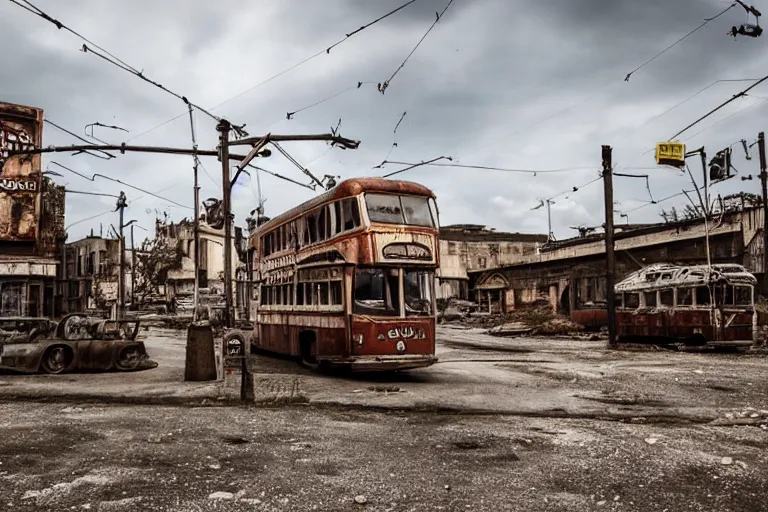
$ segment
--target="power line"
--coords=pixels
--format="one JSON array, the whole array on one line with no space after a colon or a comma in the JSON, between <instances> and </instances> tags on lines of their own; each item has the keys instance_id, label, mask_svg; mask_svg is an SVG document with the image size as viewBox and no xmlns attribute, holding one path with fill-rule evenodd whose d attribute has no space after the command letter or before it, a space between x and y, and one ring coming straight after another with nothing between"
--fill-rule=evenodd
<instances>
[{"instance_id":1,"label":"power line","mask_svg":"<svg viewBox=\"0 0 768 512\"><path fill-rule=\"evenodd\" d=\"M217 182L211 175L204 166L201 160L198 159L198 163L206 175L216 187L220 190L221 190L221 183Z\"/></svg>"},{"instance_id":2,"label":"power line","mask_svg":"<svg viewBox=\"0 0 768 512\"><path fill-rule=\"evenodd\" d=\"M324 54L329 54L330 50L343 43L353 36L362 31L398 12L413 3L417 0L409 0L397 8L349 33L343 38L329 46L324 48L300 61L265 79L255 85L236 94L209 108L209 110L214 110L257 89L278 78ZM129 141L147 134L184 116L186 111L158 125L148 129L129 139Z\"/></svg>"},{"instance_id":3,"label":"power line","mask_svg":"<svg viewBox=\"0 0 768 512\"><path fill-rule=\"evenodd\" d=\"M668 139L671 141L697 124L710 116L724 107L737 99L747 95L748 92L768 79L768 74L750 86L742 91L734 95L729 99L714 108L684 128Z\"/></svg>"},{"instance_id":4,"label":"power line","mask_svg":"<svg viewBox=\"0 0 768 512\"><path fill-rule=\"evenodd\" d=\"M666 197L652 202L649 202L645 204L630 210L623 212L628 214L641 209L647 207L651 205L658 204L666 201L683 195L687 192L693 192L691 191L684 191L686 190L680 192Z\"/></svg>"},{"instance_id":5,"label":"power line","mask_svg":"<svg viewBox=\"0 0 768 512\"><path fill-rule=\"evenodd\" d=\"M594 166L577 167L554 169L536 170L526 169L506 168L487 166L474 165L451 163L436 163L432 161L428 162L416 163L397 161L391 161L385 160L381 165L390 164L412 166L425 166L446 167L497 171L506 172L523 173L536 175L537 174L568 172L578 170L594 169ZM443 158L450 158L448 157L440 157Z\"/></svg>"},{"instance_id":6,"label":"power line","mask_svg":"<svg viewBox=\"0 0 768 512\"><path fill-rule=\"evenodd\" d=\"M674 105L665 111L650 119L638 127L638 129L656 120L672 111L686 103L697 96L701 94L718 83L728 82L756 81L759 79L725 79L723 80L716 80L692 95Z\"/></svg>"},{"instance_id":7,"label":"power line","mask_svg":"<svg viewBox=\"0 0 768 512\"><path fill-rule=\"evenodd\" d=\"M755 98L761 100L751 104L740 109L735 112L697 132L686 139L685 140L686 142L694 138L704 132L748 110L752 108L760 105L764 105L764 101L768 101L768 99Z\"/></svg>"},{"instance_id":8,"label":"power line","mask_svg":"<svg viewBox=\"0 0 768 512\"><path fill-rule=\"evenodd\" d=\"M79 140L88 144L94 145L92 142L87 140L73 132L62 127L51 120L46 118L43 123L47 123L56 128L66 133ZM85 150L86 153L98 158L105 160L116 158L115 156L100 150L95 150L101 153L107 156L106 157L100 156L95 154Z\"/></svg>"},{"instance_id":9,"label":"power line","mask_svg":"<svg viewBox=\"0 0 768 512\"><path fill-rule=\"evenodd\" d=\"M77 224L91 220L107 214L109 213L113 213L115 212L111 209L105 211L100 213L74 222L65 227L65 231L66 231L73 226Z\"/></svg>"},{"instance_id":10,"label":"power line","mask_svg":"<svg viewBox=\"0 0 768 512\"><path fill-rule=\"evenodd\" d=\"M65 187L65 192L74 194L78 194L96 196L119 198L119 196L112 194L105 193L101 193L86 191L82 191L67 189Z\"/></svg>"},{"instance_id":11,"label":"power line","mask_svg":"<svg viewBox=\"0 0 768 512\"><path fill-rule=\"evenodd\" d=\"M192 209L192 208L156 194L135 186L114 178L96 173L90 177L52 160L49 164L54 164L87 180L94 182L96 177L100 177L123 185L159 199L187 209Z\"/></svg>"},{"instance_id":12,"label":"power line","mask_svg":"<svg viewBox=\"0 0 768 512\"><path fill-rule=\"evenodd\" d=\"M381 168L386 163L394 148L398 146L397 141L397 131L399 127L406 115L408 111L404 111L397 122L393 131L393 141L385 157L382 161L382 163L373 168Z\"/></svg>"},{"instance_id":13,"label":"power line","mask_svg":"<svg viewBox=\"0 0 768 512\"><path fill-rule=\"evenodd\" d=\"M357 83L357 85L345 89L339 92L333 94L325 98L315 102L307 106L301 108L292 112L287 112L286 117L287 121L293 119L295 114L309 109L319 105L337 97L353 90L360 89L363 84L372 84L375 82L361 82L363 81Z\"/></svg>"},{"instance_id":14,"label":"power line","mask_svg":"<svg viewBox=\"0 0 768 512\"><path fill-rule=\"evenodd\" d=\"M602 179L602 176L598 176L598 177L584 184L579 186L575 186L567 190L561 192L551 197L547 198L547 200L551 200L566 194L577 192L582 189Z\"/></svg>"},{"instance_id":15,"label":"power line","mask_svg":"<svg viewBox=\"0 0 768 512\"><path fill-rule=\"evenodd\" d=\"M450 0L441 13L436 13L436 19L411 51L389 79L379 85L378 89L383 94L391 82L401 69L405 66L407 62L434 27L441 19L453 2L453 0Z\"/></svg>"},{"instance_id":16,"label":"power line","mask_svg":"<svg viewBox=\"0 0 768 512\"><path fill-rule=\"evenodd\" d=\"M706 18L704 22L680 38L672 44L646 61L642 64L627 74L623 81L629 81L630 77L635 73L658 58L677 45L712 21L713 21L721 16L736 5L736 3L732 3L731 5L712 18Z\"/></svg>"},{"instance_id":17,"label":"power line","mask_svg":"<svg viewBox=\"0 0 768 512\"><path fill-rule=\"evenodd\" d=\"M417 167L426 165L430 165L439 160L444 159L452 160L452 157L441 156L431 160L414 164L403 164L409 166L400 170L381 176L384 178L388 178L395 175L402 173Z\"/></svg>"},{"instance_id":18,"label":"power line","mask_svg":"<svg viewBox=\"0 0 768 512\"><path fill-rule=\"evenodd\" d=\"M184 96L169 89L158 82L151 79L144 75L143 70L139 70L122 60L76 31L70 28L60 21L52 17L37 7L27 0L20 0L28 6L23 5L16 0L9 0L13 3L53 24L59 29L64 29L94 47L90 48L84 43L81 50L86 53L91 53L150 84L183 101L185 104L190 105L217 121L222 119L207 110L191 102ZM233 126L239 135L246 135L242 127ZM99 51L92 49L96 47Z\"/></svg>"}]
</instances>

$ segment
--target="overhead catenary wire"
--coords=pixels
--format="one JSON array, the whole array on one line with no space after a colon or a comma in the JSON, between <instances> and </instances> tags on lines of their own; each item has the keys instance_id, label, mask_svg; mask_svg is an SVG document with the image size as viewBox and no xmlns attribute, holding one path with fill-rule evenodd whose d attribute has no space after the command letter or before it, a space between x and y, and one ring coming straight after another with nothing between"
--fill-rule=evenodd
<instances>
[{"instance_id":1,"label":"overhead catenary wire","mask_svg":"<svg viewBox=\"0 0 768 512\"><path fill-rule=\"evenodd\" d=\"M311 104L291 112L287 112L286 117L287 120L291 120L294 119L294 115L300 112L305 111L333 99L346 93L355 90L359 89L365 84L372 84L375 82L366 82L360 81L356 85L335 93Z\"/></svg>"},{"instance_id":2,"label":"overhead catenary wire","mask_svg":"<svg viewBox=\"0 0 768 512\"><path fill-rule=\"evenodd\" d=\"M345 35L345 37L290 66L278 72L250 87L224 100L209 108L212 111L259 88L307 63L324 54L329 54L331 49L345 42L353 36L364 30L389 17L415 2L417 0L410 0L376 19ZM168 124L186 115L186 111L167 120L132 137L129 141L147 134Z\"/></svg>"},{"instance_id":3,"label":"overhead catenary wire","mask_svg":"<svg viewBox=\"0 0 768 512\"><path fill-rule=\"evenodd\" d=\"M99 177L111 181L121 184L125 186L139 191L145 194L152 196L156 198L184 208L191 209L191 207L182 204L165 197L160 196L156 194L141 188L117 179L97 173L94 174L90 177L52 160L49 164L54 164L63 169L73 173L81 177L90 181L95 182L95 178Z\"/></svg>"},{"instance_id":4,"label":"overhead catenary wire","mask_svg":"<svg viewBox=\"0 0 768 512\"><path fill-rule=\"evenodd\" d=\"M272 145L285 157L298 168L314 182L322 187L324 186L321 180L320 180L304 166L303 166L283 148L278 142L272 141Z\"/></svg>"},{"instance_id":5,"label":"overhead catenary wire","mask_svg":"<svg viewBox=\"0 0 768 512\"><path fill-rule=\"evenodd\" d=\"M120 196L114 194L94 192L88 191L83 191L68 189L64 188L66 193L86 195L97 196L116 198L119 198Z\"/></svg>"},{"instance_id":6,"label":"overhead catenary wire","mask_svg":"<svg viewBox=\"0 0 768 512\"><path fill-rule=\"evenodd\" d=\"M649 194L649 196L652 202L655 202L650 186L649 175L647 174L637 175L639 174L630 174L615 172L613 172L613 176L632 178L641 178L645 180L646 188Z\"/></svg>"},{"instance_id":7,"label":"overhead catenary wire","mask_svg":"<svg viewBox=\"0 0 768 512\"><path fill-rule=\"evenodd\" d=\"M60 130L85 143L93 145L93 143L71 131L63 127L58 124L47 118L43 121ZM99 150L93 150L106 155L105 157L97 155L88 151L85 152L95 157L106 160L116 158L115 156L109 153Z\"/></svg>"},{"instance_id":8,"label":"overhead catenary wire","mask_svg":"<svg viewBox=\"0 0 768 512\"><path fill-rule=\"evenodd\" d=\"M442 18L445 13L452 4L454 0L449 0L448 3L441 13L436 13L436 18L435 20L415 46L389 78L378 86L379 91L383 94L391 82L399 72L399 71L403 69L410 58L416 51L421 44L432 30Z\"/></svg>"},{"instance_id":9,"label":"overhead catenary wire","mask_svg":"<svg viewBox=\"0 0 768 512\"><path fill-rule=\"evenodd\" d=\"M768 74L742 91L734 95L729 99L712 109L708 112L691 123L668 139L671 141L687 131L694 126L729 104L739 98L746 96L749 91L758 86L767 80L768 80Z\"/></svg>"},{"instance_id":10,"label":"overhead catenary wire","mask_svg":"<svg viewBox=\"0 0 768 512\"><path fill-rule=\"evenodd\" d=\"M393 141L385 157L380 164L373 168L380 168L384 165L391 154L395 147L398 147L397 138L397 131L400 125L407 114L407 111L404 111L397 122L393 131Z\"/></svg>"},{"instance_id":11,"label":"overhead catenary wire","mask_svg":"<svg viewBox=\"0 0 768 512\"><path fill-rule=\"evenodd\" d=\"M186 104L191 105L196 109L204 113L219 122L222 119L207 110L188 100L185 96L173 91L156 81L151 79L144 74L143 70L139 70L92 41L78 32L72 29L62 22L45 13L44 11L27 0L21 0L26 6L22 4L17 0L9 0L13 3L51 23L59 29L64 29L84 41L85 41L81 49L84 53L91 53L146 82L181 100ZM245 135L243 128L233 125L235 132L239 135Z\"/></svg>"},{"instance_id":12,"label":"overhead catenary wire","mask_svg":"<svg viewBox=\"0 0 768 512\"><path fill-rule=\"evenodd\" d=\"M734 2L718 14L710 18L706 18L702 23L695 28L655 55L633 70L628 73L624 79L624 81L629 81L632 75L646 66L682 42L689 37L712 21L718 18L737 5Z\"/></svg>"},{"instance_id":13,"label":"overhead catenary wire","mask_svg":"<svg viewBox=\"0 0 768 512\"><path fill-rule=\"evenodd\" d=\"M428 166L471 169L531 174L534 175L539 174L568 172L578 170L583 170L594 169L594 166L572 167L568 168L550 169L537 170L529 169L507 168L488 166L474 165L454 163L437 163L433 161L416 163L399 161L391 161L385 160L380 166L388 164L412 166ZM440 157L448 159L451 157Z\"/></svg>"}]
</instances>

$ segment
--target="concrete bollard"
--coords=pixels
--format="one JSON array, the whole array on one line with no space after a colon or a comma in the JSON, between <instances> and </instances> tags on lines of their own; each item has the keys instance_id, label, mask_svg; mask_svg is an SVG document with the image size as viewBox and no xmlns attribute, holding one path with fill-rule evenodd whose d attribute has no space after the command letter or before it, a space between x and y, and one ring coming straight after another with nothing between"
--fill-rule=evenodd
<instances>
[{"instance_id":1,"label":"concrete bollard","mask_svg":"<svg viewBox=\"0 0 768 512\"><path fill-rule=\"evenodd\" d=\"M204 324L191 324L188 328L187 337L185 371L184 381L212 381L217 379L217 368L214 344L214 336L212 327L207 322Z\"/></svg>"}]
</instances>

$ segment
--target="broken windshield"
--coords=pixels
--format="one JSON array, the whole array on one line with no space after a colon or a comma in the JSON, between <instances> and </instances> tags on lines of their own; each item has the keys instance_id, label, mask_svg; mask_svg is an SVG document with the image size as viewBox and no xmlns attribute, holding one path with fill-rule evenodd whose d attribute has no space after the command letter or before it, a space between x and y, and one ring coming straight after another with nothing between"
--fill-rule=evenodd
<instances>
[{"instance_id":1,"label":"broken windshield","mask_svg":"<svg viewBox=\"0 0 768 512\"><path fill-rule=\"evenodd\" d=\"M399 316L400 312L399 297L399 269L357 269L355 276L354 305L354 313L381 316Z\"/></svg>"},{"instance_id":2,"label":"broken windshield","mask_svg":"<svg viewBox=\"0 0 768 512\"><path fill-rule=\"evenodd\" d=\"M430 316L433 314L432 301L433 296L434 272L416 271L406 270L404 274L404 287L406 316Z\"/></svg>"},{"instance_id":3,"label":"broken windshield","mask_svg":"<svg viewBox=\"0 0 768 512\"><path fill-rule=\"evenodd\" d=\"M421 196L401 196L386 194L366 194L365 199L370 222L401 224L434 227L435 223L429 203L429 198Z\"/></svg>"}]
</instances>

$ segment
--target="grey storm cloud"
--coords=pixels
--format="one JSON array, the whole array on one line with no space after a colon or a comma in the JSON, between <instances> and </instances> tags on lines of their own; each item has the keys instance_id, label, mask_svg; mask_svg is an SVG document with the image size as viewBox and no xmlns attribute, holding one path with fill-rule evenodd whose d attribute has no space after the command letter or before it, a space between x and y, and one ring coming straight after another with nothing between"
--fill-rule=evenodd
<instances>
[{"instance_id":1,"label":"grey storm cloud","mask_svg":"<svg viewBox=\"0 0 768 512\"><path fill-rule=\"evenodd\" d=\"M341 134L363 141L357 151L334 150L321 143L285 144L290 153L317 175L374 176L399 169L396 164L374 169L392 149L389 159L416 162L446 155L463 164L539 170L583 168L561 173L526 174L423 166L398 176L427 184L437 193L443 223L479 223L510 231L547 232L546 209L531 211L540 198L557 196L552 207L553 228L559 239L575 234L568 226L603 223L601 181L580 187L598 177L601 144L612 144L617 172L648 174L655 200L691 187L686 175L654 166L652 147L746 86L747 82L721 82L665 115L656 117L716 80L762 77L768 67L765 39L731 38L726 32L747 18L741 7L733 8L624 81L624 75L730 4L720 0L552 0L540 2L511 2L503 0L456 0L382 95L374 84L388 80L446 5L448 0L419 0L299 67L255 88L266 79L326 48L359 27L403 4L405 0L304 2L182 1L100 2L96 0L36 0L38 6L162 84L256 133L325 133L341 119ZM48 118L82 136L84 126L95 121L126 127L130 134L97 128L96 136L106 141L153 145L190 146L190 127L183 102L80 49L83 41L6 1L0 1L0 100L43 107ZM86 174L106 174L179 203L192 207L192 163L189 157L127 154L106 162L82 155L59 154L47 157ZM681 136L690 147L706 146L710 154L742 138L753 140L763 127L767 91L761 86ZM57 181L73 189L128 194L129 216L151 231L156 216L166 212L177 221L192 211L107 180L88 181L68 173ZM660 209L686 203L685 196L654 206L642 179L615 179L616 211L629 213L630 222L658 222ZM67 197L67 221L72 239L115 221L112 199L73 195ZM264 174L258 176L268 215L274 215L317 193ZM242 176L232 194L239 224L257 204L257 175ZM221 169L215 158L207 158L200 176L202 198L220 196ZM216 122L197 112L194 120L201 148L214 148L217 143ZM268 169L305 183L309 180L280 155L257 162ZM713 188L713 194L758 190L756 181L732 180ZM43 143L61 145L78 141L47 125ZM735 165L741 174L756 173L755 164L736 151ZM338 96L286 119L287 114L344 91ZM407 110L397 132L397 148L392 148L394 126Z\"/></svg>"}]
</instances>

